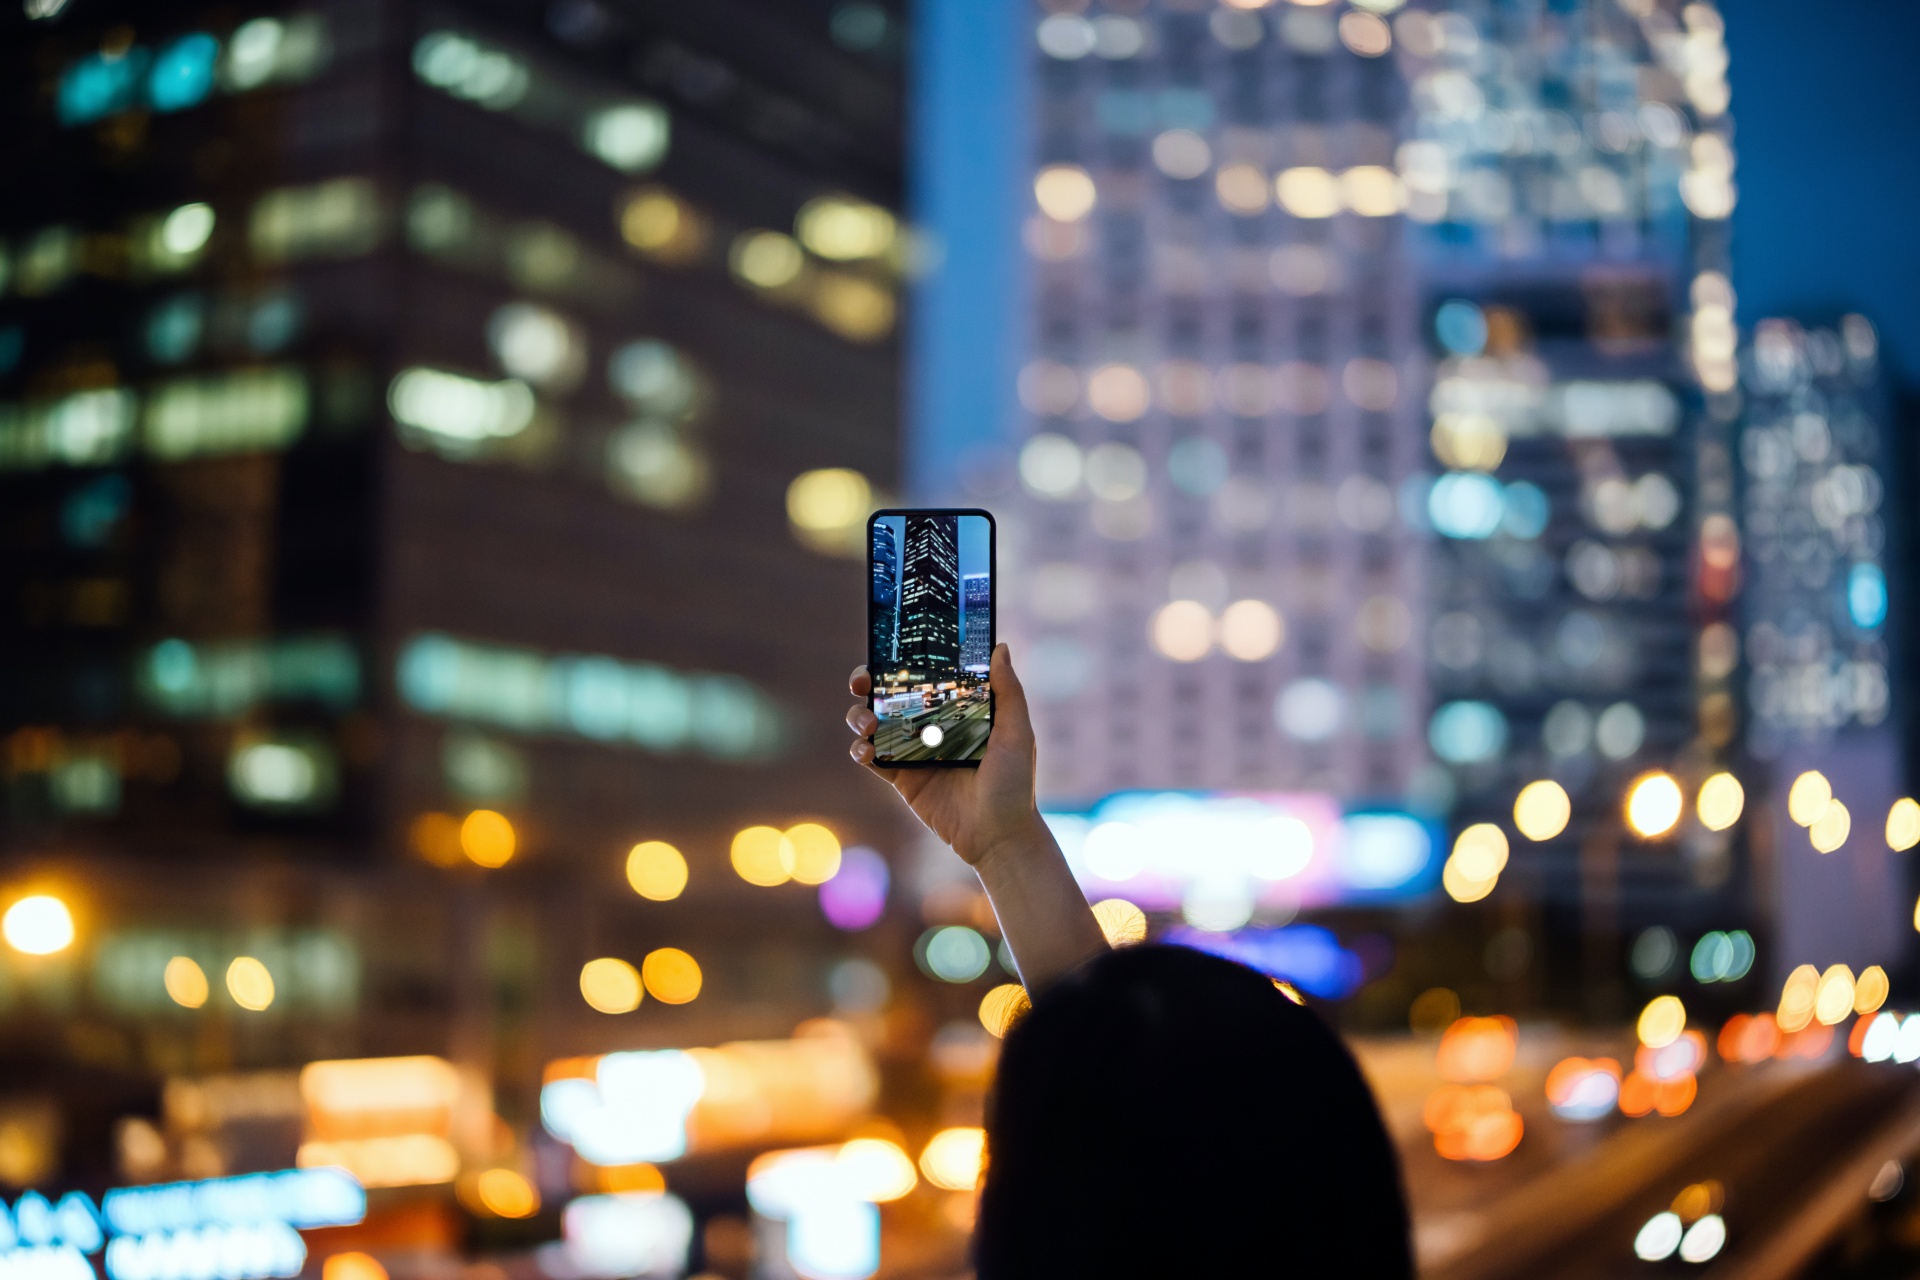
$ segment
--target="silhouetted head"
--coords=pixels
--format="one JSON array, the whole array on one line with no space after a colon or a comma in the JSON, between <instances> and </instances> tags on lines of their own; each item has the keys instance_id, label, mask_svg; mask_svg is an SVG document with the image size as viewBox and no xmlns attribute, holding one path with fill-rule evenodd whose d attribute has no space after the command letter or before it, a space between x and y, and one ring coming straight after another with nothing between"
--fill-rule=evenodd
<instances>
[{"instance_id":1,"label":"silhouetted head","mask_svg":"<svg viewBox=\"0 0 1920 1280\"><path fill-rule=\"evenodd\" d=\"M1317 1015L1287 999L1267 978L1234 962L1178 947L1140 946L1104 955L1046 991L1006 1040L988 1118L988 1165L975 1242L980 1280L1154 1277L1407 1277L1412 1275L1407 1219L1395 1157L1370 1092L1349 1053Z\"/></svg>"}]
</instances>

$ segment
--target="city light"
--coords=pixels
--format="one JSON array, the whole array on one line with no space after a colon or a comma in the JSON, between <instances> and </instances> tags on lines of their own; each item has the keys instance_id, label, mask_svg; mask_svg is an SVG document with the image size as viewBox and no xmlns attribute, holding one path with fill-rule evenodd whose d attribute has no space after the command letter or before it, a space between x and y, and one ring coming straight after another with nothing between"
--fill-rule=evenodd
<instances>
[{"instance_id":1,"label":"city light","mask_svg":"<svg viewBox=\"0 0 1920 1280\"><path fill-rule=\"evenodd\" d=\"M817 823L803 822L787 829L783 834L780 852L783 866L795 882L807 885L820 885L832 879L841 866L842 850L839 840L829 828Z\"/></svg>"},{"instance_id":2,"label":"city light","mask_svg":"<svg viewBox=\"0 0 1920 1280\"><path fill-rule=\"evenodd\" d=\"M1825 775L1817 771L1806 771L1796 777L1789 790L1787 803L1789 816L1796 824L1810 828L1824 815L1833 798L1831 786Z\"/></svg>"},{"instance_id":3,"label":"city light","mask_svg":"<svg viewBox=\"0 0 1920 1280\"><path fill-rule=\"evenodd\" d=\"M988 1032L996 1038L1004 1038L1017 1020L1031 1008L1031 1002L1025 988L1016 982L994 987L983 996L978 1009L979 1020Z\"/></svg>"},{"instance_id":4,"label":"city light","mask_svg":"<svg viewBox=\"0 0 1920 1280\"><path fill-rule=\"evenodd\" d=\"M880 207L848 197L832 196L814 199L803 206L796 217L795 234L808 249L820 257L836 261L849 261L882 257L895 247L898 227L892 214Z\"/></svg>"},{"instance_id":5,"label":"city light","mask_svg":"<svg viewBox=\"0 0 1920 1280\"><path fill-rule=\"evenodd\" d=\"M496 869L505 865L516 855L518 840L514 827L505 816L493 810L479 809L469 813L461 822L459 836L460 849L472 863L483 868Z\"/></svg>"},{"instance_id":6,"label":"city light","mask_svg":"<svg viewBox=\"0 0 1920 1280\"><path fill-rule=\"evenodd\" d=\"M790 860L781 855L785 838L779 829L767 826L754 826L742 830L733 837L730 848L731 864L738 875L750 884L767 887L785 884L791 877Z\"/></svg>"},{"instance_id":7,"label":"city light","mask_svg":"<svg viewBox=\"0 0 1920 1280\"><path fill-rule=\"evenodd\" d=\"M1649 1262L1661 1262L1672 1256L1681 1244L1684 1228L1678 1215L1670 1211L1662 1211L1645 1223L1636 1235L1633 1247L1636 1257Z\"/></svg>"},{"instance_id":8,"label":"city light","mask_svg":"<svg viewBox=\"0 0 1920 1280\"><path fill-rule=\"evenodd\" d=\"M1592 1122L1614 1112L1618 1101L1621 1081L1621 1069L1618 1062L1609 1058L1588 1059L1579 1057L1569 1057L1556 1064L1548 1073L1545 1083L1545 1092L1554 1114L1562 1119L1578 1122Z\"/></svg>"},{"instance_id":9,"label":"city light","mask_svg":"<svg viewBox=\"0 0 1920 1280\"><path fill-rule=\"evenodd\" d=\"M37 894L23 897L14 902L0 919L0 934L15 951L28 955L43 956L55 954L68 948L75 939L75 927L71 913L65 902L53 895Z\"/></svg>"},{"instance_id":10,"label":"city light","mask_svg":"<svg viewBox=\"0 0 1920 1280\"><path fill-rule=\"evenodd\" d=\"M855 1138L842 1145L833 1157L836 1172L859 1199L875 1203L885 1203L901 1199L912 1191L919 1181L914 1162L897 1143L883 1138Z\"/></svg>"},{"instance_id":11,"label":"city light","mask_svg":"<svg viewBox=\"0 0 1920 1280\"><path fill-rule=\"evenodd\" d=\"M273 976L264 963L256 957L242 955L231 961L226 970L225 983L229 994L236 1005L249 1011L258 1012L266 1010L274 1003L276 992Z\"/></svg>"},{"instance_id":12,"label":"city light","mask_svg":"<svg viewBox=\"0 0 1920 1280\"><path fill-rule=\"evenodd\" d=\"M1874 1013L1881 1008L1890 993L1890 981L1883 968L1877 964L1863 970L1855 982L1853 1011L1863 1017Z\"/></svg>"},{"instance_id":13,"label":"city light","mask_svg":"<svg viewBox=\"0 0 1920 1280\"><path fill-rule=\"evenodd\" d=\"M582 143L586 150L610 166L625 173L636 174L656 168L666 156L671 134L668 113L658 105L650 102L628 102L605 108L587 117L582 132Z\"/></svg>"},{"instance_id":14,"label":"city light","mask_svg":"<svg viewBox=\"0 0 1920 1280\"><path fill-rule=\"evenodd\" d=\"M1820 853L1832 853L1843 847L1850 833L1851 826L1850 813L1842 802L1836 798L1829 801L1820 817L1809 827L1809 837L1813 848Z\"/></svg>"},{"instance_id":15,"label":"city light","mask_svg":"<svg viewBox=\"0 0 1920 1280\"><path fill-rule=\"evenodd\" d=\"M202 967L190 957L178 955L168 960L163 972L163 983L168 996L176 1004L187 1009L198 1009L205 1005L210 995L210 985Z\"/></svg>"},{"instance_id":16,"label":"city light","mask_svg":"<svg viewBox=\"0 0 1920 1280\"><path fill-rule=\"evenodd\" d=\"M1701 785L1696 802L1696 812L1703 826L1712 831L1723 831L1733 826L1743 813L1745 798L1744 790L1739 781L1730 773L1722 772L1711 775Z\"/></svg>"},{"instance_id":17,"label":"city light","mask_svg":"<svg viewBox=\"0 0 1920 1280\"><path fill-rule=\"evenodd\" d=\"M1683 796L1677 782L1668 774L1656 772L1637 779L1629 792L1626 810L1627 823L1635 833L1645 839L1654 839L1668 834L1678 823L1684 808Z\"/></svg>"},{"instance_id":18,"label":"city light","mask_svg":"<svg viewBox=\"0 0 1920 1280\"><path fill-rule=\"evenodd\" d=\"M1550 839L1564 831L1571 816L1571 801L1564 788L1553 780L1543 779L1526 784L1516 798L1513 811L1516 829L1529 840L1538 842Z\"/></svg>"},{"instance_id":19,"label":"city light","mask_svg":"<svg viewBox=\"0 0 1920 1280\"><path fill-rule=\"evenodd\" d=\"M1042 169L1036 176L1033 186L1035 201L1045 215L1059 222L1077 222L1093 211L1097 197L1095 184L1085 169L1073 165L1061 164Z\"/></svg>"},{"instance_id":20,"label":"city light","mask_svg":"<svg viewBox=\"0 0 1920 1280\"><path fill-rule=\"evenodd\" d=\"M675 948L660 948L649 953L643 961L640 973L648 993L664 1004L675 1005L690 1002L700 994L703 979L699 965L688 952Z\"/></svg>"},{"instance_id":21,"label":"city light","mask_svg":"<svg viewBox=\"0 0 1920 1280\"><path fill-rule=\"evenodd\" d=\"M1894 802L1889 810L1885 826L1885 838L1889 847L1896 852L1903 852L1920 844L1920 803L1909 797L1902 797Z\"/></svg>"},{"instance_id":22,"label":"city light","mask_svg":"<svg viewBox=\"0 0 1920 1280\"><path fill-rule=\"evenodd\" d=\"M934 1135L923 1150L919 1160L920 1170L935 1187L954 1191L972 1191L976 1189L985 1162L985 1131L976 1127L956 1127L942 1130Z\"/></svg>"},{"instance_id":23,"label":"city light","mask_svg":"<svg viewBox=\"0 0 1920 1280\"><path fill-rule=\"evenodd\" d=\"M673 264L686 264L698 260L706 250L710 235L708 221L693 207L665 188L653 187L641 190L625 205L620 222L621 234L628 244L648 256Z\"/></svg>"},{"instance_id":24,"label":"city light","mask_svg":"<svg viewBox=\"0 0 1920 1280\"><path fill-rule=\"evenodd\" d=\"M990 948L979 932L964 926L954 925L927 930L915 946L915 955L924 971L942 981L959 984L972 982L984 973L991 959Z\"/></svg>"},{"instance_id":25,"label":"city light","mask_svg":"<svg viewBox=\"0 0 1920 1280\"><path fill-rule=\"evenodd\" d=\"M324 1261L320 1280L389 1280L388 1272L383 1265L370 1255L359 1251L348 1251L328 1256Z\"/></svg>"},{"instance_id":26,"label":"city light","mask_svg":"<svg viewBox=\"0 0 1920 1280\"><path fill-rule=\"evenodd\" d=\"M523 433L533 422L537 403L528 385L517 379L491 383L431 368L415 367L398 374L389 389L388 404L395 420L403 427L402 438L436 450L456 459L474 456L493 442L510 439Z\"/></svg>"},{"instance_id":27,"label":"city light","mask_svg":"<svg viewBox=\"0 0 1920 1280\"><path fill-rule=\"evenodd\" d=\"M641 897L654 901L670 901L680 896L688 882L688 867L685 857L671 844L661 841L648 841L635 844L629 852L625 866L626 877L634 892Z\"/></svg>"},{"instance_id":28,"label":"city light","mask_svg":"<svg viewBox=\"0 0 1920 1280\"><path fill-rule=\"evenodd\" d=\"M1491 823L1477 823L1462 830L1443 869L1442 884L1449 896L1458 902L1467 903L1481 900L1491 893L1508 861L1509 845L1504 832Z\"/></svg>"},{"instance_id":29,"label":"city light","mask_svg":"<svg viewBox=\"0 0 1920 1280\"><path fill-rule=\"evenodd\" d=\"M1745 977L1751 969L1756 956L1756 950L1751 936L1743 929L1726 932L1713 931L1701 936L1691 954L1689 967L1694 978L1702 983L1737 981Z\"/></svg>"},{"instance_id":30,"label":"city light","mask_svg":"<svg viewBox=\"0 0 1920 1280\"><path fill-rule=\"evenodd\" d=\"M1836 1026L1853 1014L1856 996L1856 980L1850 968L1843 964L1834 964L1822 973L1816 985L1813 1011L1815 1020L1823 1026Z\"/></svg>"},{"instance_id":31,"label":"city light","mask_svg":"<svg viewBox=\"0 0 1920 1280\"><path fill-rule=\"evenodd\" d=\"M644 991L640 972L631 964L618 958L603 957L588 961L582 968L579 977L580 992L587 1004L598 1012L614 1015L632 1012L642 1002Z\"/></svg>"},{"instance_id":32,"label":"city light","mask_svg":"<svg viewBox=\"0 0 1920 1280\"><path fill-rule=\"evenodd\" d=\"M570 1201L562 1212L562 1241L541 1247L541 1270L547 1274L576 1276L584 1280L615 1280L620 1277L676 1275L684 1271L695 1231L694 1217L682 1199L662 1191L580 1196Z\"/></svg>"},{"instance_id":33,"label":"city light","mask_svg":"<svg viewBox=\"0 0 1920 1280\"><path fill-rule=\"evenodd\" d=\"M891 876L885 859L872 849L856 846L843 850L839 871L819 887L819 902L823 915L837 928L850 931L864 930L877 923L885 911Z\"/></svg>"},{"instance_id":34,"label":"city light","mask_svg":"<svg viewBox=\"0 0 1920 1280\"><path fill-rule=\"evenodd\" d=\"M1212 649L1214 626L1212 614L1205 605L1193 600L1175 600L1160 608L1152 620L1151 633L1154 646L1162 655L1176 662L1189 663L1202 659Z\"/></svg>"},{"instance_id":35,"label":"city light","mask_svg":"<svg viewBox=\"0 0 1920 1280\"><path fill-rule=\"evenodd\" d=\"M1131 901L1121 898L1107 898L1093 904L1092 912L1100 926L1109 946L1115 948L1137 944L1147 939L1148 923L1145 913Z\"/></svg>"},{"instance_id":36,"label":"city light","mask_svg":"<svg viewBox=\"0 0 1920 1280\"><path fill-rule=\"evenodd\" d=\"M1779 1029L1789 1034L1801 1031L1813 1021L1816 1007L1816 996L1822 980L1820 972L1811 964L1804 964L1795 968L1785 980L1776 1016Z\"/></svg>"},{"instance_id":37,"label":"city light","mask_svg":"<svg viewBox=\"0 0 1920 1280\"><path fill-rule=\"evenodd\" d=\"M794 535L802 544L826 554L865 556L865 521L875 505L871 484L861 473L842 467L805 472L793 480L787 489L786 510Z\"/></svg>"},{"instance_id":38,"label":"city light","mask_svg":"<svg viewBox=\"0 0 1920 1280\"><path fill-rule=\"evenodd\" d=\"M730 269L739 280L757 289L774 290L789 286L799 279L806 267L805 257L799 245L790 237L778 232L761 230L746 232L735 238L729 252Z\"/></svg>"},{"instance_id":39,"label":"city light","mask_svg":"<svg viewBox=\"0 0 1920 1280\"><path fill-rule=\"evenodd\" d=\"M1512 1019L1505 1017L1466 1017L1459 1019L1447 1028L1436 1051L1436 1070L1442 1080L1457 1084L1484 1083L1498 1079L1512 1067L1518 1047L1518 1030Z\"/></svg>"},{"instance_id":40,"label":"city light","mask_svg":"<svg viewBox=\"0 0 1920 1280\"><path fill-rule=\"evenodd\" d=\"M1645 1006L1637 1020L1636 1031L1641 1043L1651 1049L1661 1049L1679 1040L1685 1029L1687 1015L1683 1003L1674 995L1657 996Z\"/></svg>"},{"instance_id":41,"label":"city light","mask_svg":"<svg viewBox=\"0 0 1920 1280\"><path fill-rule=\"evenodd\" d=\"M487 1212L500 1218L519 1219L530 1217L540 1209L539 1192L523 1175L509 1168L492 1168L480 1173L474 1182L474 1196Z\"/></svg>"}]
</instances>

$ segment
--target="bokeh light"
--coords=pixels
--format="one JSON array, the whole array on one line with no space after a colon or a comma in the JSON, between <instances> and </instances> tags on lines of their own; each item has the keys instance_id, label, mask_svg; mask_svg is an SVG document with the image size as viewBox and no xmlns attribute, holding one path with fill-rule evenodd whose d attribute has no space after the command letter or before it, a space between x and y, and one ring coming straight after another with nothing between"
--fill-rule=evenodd
<instances>
[{"instance_id":1,"label":"bokeh light","mask_svg":"<svg viewBox=\"0 0 1920 1280\"><path fill-rule=\"evenodd\" d=\"M590 1007L603 1014L622 1014L634 1011L642 1002L644 991L640 973L627 961L611 957L602 957L587 962L580 971L579 984L582 996Z\"/></svg>"},{"instance_id":2,"label":"bokeh light","mask_svg":"<svg viewBox=\"0 0 1920 1280\"><path fill-rule=\"evenodd\" d=\"M1654 998L1644 1007L1637 1020L1636 1031L1641 1044L1653 1049L1660 1049L1677 1041L1685 1030L1687 1015L1684 1005L1677 996L1663 995Z\"/></svg>"},{"instance_id":3,"label":"bokeh light","mask_svg":"<svg viewBox=\"0 0 1920 1280\"><path fill-rule=\"evenodd\" d=\"M494 869L503 866L513 858L517 849L517 835L511 822L502 814L493 810L479 809L469 813L461 824L459 835L460 847L470 861L483 868Z\"/></svg>"},{"instance_id":4,"label":"bokeh light","mask_svg":"<svg viewBox=\"0 0 1920 1280\"><path fill-rule=\"evenodd\" d=\"M1853 1014L1856 994L1856 981L1851 968L1843 964L1834 964L1821 974L1815 987L1814 1018L1823 1026L1837 1025Z\"/></svg>"},{"instance_id":5,"label":"bokeh light","mask_svg":"<svg viewBox=\"0 0 1920 1280\"><path fill-rule=\"evenodd\" d=\"M1146 914L1134 903L1122 898L1109 898L1093 904L1092 911L1109 945L1116 948L1144 942L1149 928Z\"/></svg>"},{"instance_id":6,"label":"bokeh light","mask_svg":"<svg viewBox=\"0 0 1920 1280\"><path fill-rule=\"evenodd\" d=\"M731 842L730 855L731 864L738 875L750 884L765 887L781 885L791 879L790 862L783 854L784 836L779 829L763 825L749 827L740 831Z\"/></svg>"},{"instance_id":7,"label":"bokeh light","mask_svg":"<svg viewBox=\"0 0 1920 1280\"><path fill-rule=\"evenodd\" d=\"M927 930L916 945L916 958L928 974L942 981L961 984L973 981L985 972L991 958L990 948L979 932L964 926L954 925Z\"/></svg>"},{"instance_id":8,"label":"bokeh light","mask_svg":"<svg viewBox=\"0 0 1920 1280\"><path fill-rule=\"evenodd\" d=\"M1813 1021L1816 1004L1816 997L1821 981L1820 972L1811 964L1803 964L1793 969L1784 982L1776 1016L1780 1030L1789 1034L1800 1031Z\"/></svg>"},{"instance_id":9,"label":"bokeh light","mask_svg":"<svg viewBox=\"0 0 1920 1280\"><path fill-rule=\"evenodd\" d=\"M864 930L875 924L885 912L890 879L888 864L880 854L869 848L855 845L843 851L839 868L832 877L819 886L819 901L822 914L837 928L850 931Z\"/></svg>"},{"instance_id":10,"label":"bokeh light","mask_svg":"<svg viewBox=\"0 0 1920 1280\"><path fill-rule=\"evenodd\" d=\"M64 901L54 895L36 894L23 897L14 902L0 919L0 933L11 948L23 954L41 956L54 954L64 950L74 942L75 928L71 913Z\"/></svg>"},{"instance_id":11,"label":"bokeh light","mask_svg":"<svg viewBox=\"0 0 1920 1280\"><path fill-rule=\"evenodd\" d=\"M266 965L256 957L243 955L231 961L226 971L225 982L229 994L236 1005L245 1010L256 1012L264 1011L274 1003L276 995L276 985L272 974Z\"/></svg>"},{"instance_id":12,"label":"bokeh light","mask_svg":"<svg viewBox=\"0 0 1920 1280\"><path fill-rule=\"evenodd\" d=\"M1835 852L1844 846L1851 829L1850 813L1841 801L1835 798L1830 799L1823 813L1809 828L1809 838L1813 848L1822 854Z\"/></svg>"},{"instance_id":13,"label":"bokeh light","mask_svg":"<svg viewBox=\"0 0 1920 1280\"><path fill-rule=\"evenodd\" d=\"M386 1269L377 1259L366 1253L358 1251L347 1251L328 1256L322 1266L321 1280L389 1280L389 1274Z\"/></svg>"},{"instance_id":14,"label":"bokeh light","mask_svg":"<svg viewBox=\"0 0 1920 1280\"><path fill-rule=\"evenodd\" d=\"M474 1196L487 1212L499 1218L518 1219L530 1217L539 1211L541 1201L538 1192L529 1180L515 1170L504 1168L483 1170L474 1181Z\"/></svg>"},{"instance_id":15,"label":"bokeh light","mask_svg":"<svg viewBox=\"0 0 1920 1280\"><path fill-rule=\"evenodd\" d=\"M1881 1008L1890 993L1890 981L1884 969L1877 964L1863 970L1855 982L1853 1012L1863 1016L1873 1014Z\"/></svg>"},{"instance_id":16,"label":"bokeh light","mask_svg":"<svg viewBox=\"0 0 1920 1280\"><path fill-rule=\"evenodd\" d=\"M985 1131L976 1127L955 1127L942 1130L934 1135L923 1150L918 1166L931 1184L943 1189L957 1191L972 1191L976 1189L985 1162Z\"/></svg>"},{"instance_id":17,"label":"bokeh light","mask_svg":"<svg viewBox=\"0 0 1920 1280\"><path fill-rule=\"evenodd\" d=\"M1513 810L1516 829L1529 840L1538 842L1550 839L1564 831L1571 817L1571 801L1565 789L1557 782L1547 778L1528 783L1517 796Z\"/></svg>"},{"instance_id":18,"label":"bokeh light","mask_svg":"<svg viewBox=\"0 0 1920 1280\"><path fill-rule=\"evenodd\" d=\"M703 977L700 967L693 957L684 950L669 947L654 950L644 958L641 968L641 977L647 992L662 1003L673 1005L688 1003L696 998L702 989Z\"/></svg>"},{"instance_id":19,"label":"bokeh light","mask_svg":"<svg viewBox=\"0 0 1920 1280\"><path fill-rule=\"evenodd\" d=\"M1893 802L1890 807L1885 826L1885 838L1889 847L1895 851L1906 851L1920 844L1920 803L1910 797L1903 797Z\"/></svg>"},{"instance_id":20,"label":"bokeh light","mask_svg":"<svg viewBox=\"0 0 1920 1280\"><path fill-rule=\"evenodd\" d=\"M857 1198L873 1203L886 1203L901 1199L912 1192L918 1181L914 1163L900 1144L885 1138L860 1137L844 1142L834 1156L834 1168Z\"/></svg>"},{"instance_id":21,"label":"bokeh light","mask_svg":"<svg viewBox=\"0 0 1920 1280\"><path fill-rule=\"evenodd\" d=\"M1791 784L1788 795L1788 813L1793 822L1809 828L1824 815L1833 797L1831 785L1825 775L1816 770L1803 772Z\"/></svg>"},{"instance_id":22,"label":"bokeh light","mask_svg":"<svg viewBox=\"0 0 1920 1280\"><path fill-rule=\"evenodd\" d=\"M1669 774L1655 772L1644 776L1634 782L1629 792L1626 810L1628 824L1637 835L1647 839L1657 838L1670 832L1678 823L1684 807L1682 794L1678 784Z\"/></svg>"},{"instance_id":23,"label":"bokeh light","mask_svg":"<svg viewBox=\"0 0 1920 1280\"><path fill-rule=\"evenodd\" d=\"M178 955L169 959L163 971L163 984L169 998L176 1004L189 1009L198 1009L205 1005L210 995L210 985L205 972L197 961L188 956Z\"/></svg>"},{"instance_id":24,"label":"bokeh light","mask_svg":"<svg viewBox=\"0 0 1920 1280\"><path fill-rule=\"evenodd\" d=\"M661 841L647 841L635 844L629 852L625 869L628 882L636 894L652 901L669 901L679 897L687 884L688 874L686 859L674 845Z\"/></svg>"},{"instance_id":25,"label":"bokeh light","mask_svg":"<svg viewBox=\"0 0 1920 1280\"><path fill-rule=\"evenodd\" d=\"M830 829L818 823L804 822L791 827L784 832L779 852L783 866L792 880L805 885L820 885L830 880L839 870L842 858L842 848L838 839Z\"/></svg>"},{"instance_id":26,"label":"bokeh light","mask_svg":"<svg viewBox=\"0 0 1920 1280\"><path fill-rule=\"evenodd\" d=\"M1035 202L1048 217L1061 222L1075 222L1087 216L1095 206L1097 195L1093 178L1080 166L1061 164L1043 168L1034 179Z\"/></svg>"},{"instance_id":27,"label":"bokeh light","mask_svg":"<svg viewBox=\"0 0 1920 1280\"><path fill-rule=\"evenodd\" d=\"M1021 1016L1031 1008L1031 1002L1024 987L1016 982L994 987L983 996L978 1009L979 1020L988 1032L996 1038L1003 1038Z\"/></svg>"},{"instance_id":28,"label":"bokeh light","mask_svg":"<svg viewBox=\"0 0 1920 1280\"><path fill-rule=\"evenodd\" d=\"M1436 1054L1436 1068L1441 1079L1454 1083L1488 1082L1497 1079L1512 1067L1518 1046L1517 1026L1511 1018L1500 1017L1464 1017L1452 1024L1443 1035Z\"/></svg>"},{"instance_id":29,"label":"bokeh light","mask_svg":"<svg viewBox=\"0 0 1920 1280\"><path fill-rule=\"evenodd\" d=\"M1696 802L1696 812L1703 826L1712 831L1722 831L1734 826L1743 812L1745 799L1744 788L1731 773L1721 772L1710 776L1701 785Z\"/></svg>"}]
</instances>

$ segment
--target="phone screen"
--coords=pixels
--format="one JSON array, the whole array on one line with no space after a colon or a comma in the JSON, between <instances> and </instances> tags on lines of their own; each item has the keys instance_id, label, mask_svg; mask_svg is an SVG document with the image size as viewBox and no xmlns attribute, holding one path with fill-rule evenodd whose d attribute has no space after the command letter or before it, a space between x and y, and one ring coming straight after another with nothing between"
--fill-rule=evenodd
<instances>
[{"instance_id":1,"label":"phone screen","mask_svg":"<svg viewBox=\"0 0 1920 1280\"><path fill-rule=\"evenodd\" d=\"M876 764L899 767L977 764L984 753L994 712L987 678L995 639L995 525L984 510L880 510L869 523L869 671L873 686L869 702L879 721L874 735Z\"/></svg>"}]
</instances>

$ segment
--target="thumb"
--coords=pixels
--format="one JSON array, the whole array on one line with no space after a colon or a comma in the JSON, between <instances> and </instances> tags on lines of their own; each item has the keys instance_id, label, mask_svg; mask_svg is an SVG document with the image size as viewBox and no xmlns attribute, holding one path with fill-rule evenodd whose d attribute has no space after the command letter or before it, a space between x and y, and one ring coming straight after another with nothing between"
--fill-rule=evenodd
<instances>
[{"instance_id":1,"label":"thumb","mask_svg":"<svg viewBox=\"0 0 1920 1280\"><path fill-rule=\"evenodd\" d=\"M1008 645L1000 642L993 651L990 670L990 686L995 699L995 717L1014 732L1031 738L1032 729L1027 698L1022 685L1014 670Z\"/></svg>"}]
</instances>

